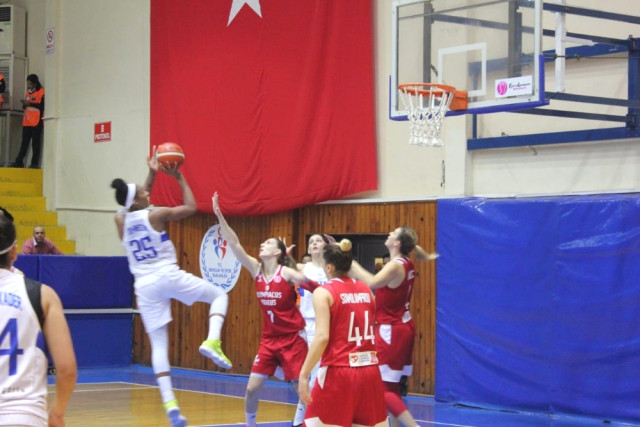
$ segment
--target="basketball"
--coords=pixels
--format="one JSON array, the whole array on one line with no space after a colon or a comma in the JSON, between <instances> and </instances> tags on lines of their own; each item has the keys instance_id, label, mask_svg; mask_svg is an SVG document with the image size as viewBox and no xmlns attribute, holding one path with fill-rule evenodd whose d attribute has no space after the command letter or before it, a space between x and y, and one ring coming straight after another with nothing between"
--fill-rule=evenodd
<instances>
[{"instance_id":1,"label":"basketball","mask_svg":"<svg viewBox=\"0 0 640 427\"><path fill-rule=\"evenodd\" d=\"M182 149L178 144L171 142L165 142L157 147L156 156L158 162L166 169L172 170L177 169L183 164L185 157L184 153Z\"/></svg>"}]
</instances>

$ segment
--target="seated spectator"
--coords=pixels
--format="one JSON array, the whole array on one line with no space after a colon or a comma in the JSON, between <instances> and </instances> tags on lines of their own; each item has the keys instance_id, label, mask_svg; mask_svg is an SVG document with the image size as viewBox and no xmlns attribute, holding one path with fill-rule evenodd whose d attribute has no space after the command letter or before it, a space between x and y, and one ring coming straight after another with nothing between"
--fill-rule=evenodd
<instances>
[{"instance_id":1,"label":"seated spectator","mask_svg":"<svg viewBox=\"0 0 640 427\"><path fill-rule=\"evenodd\" d=\"M25 241L22 246L22 254L45 255L63 255L63 253L57 248L53 242L45 237L45 231L43 226L39 225L34 227L33 232L33 238L30 238Z\"/></svg>"}]
</instances>

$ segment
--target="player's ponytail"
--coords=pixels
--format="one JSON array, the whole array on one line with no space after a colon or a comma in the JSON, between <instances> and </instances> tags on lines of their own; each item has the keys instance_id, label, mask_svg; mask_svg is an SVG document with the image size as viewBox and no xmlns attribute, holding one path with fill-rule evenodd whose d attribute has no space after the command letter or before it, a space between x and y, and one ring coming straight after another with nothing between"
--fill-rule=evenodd
<instances>
[{"instance_id":1,"label":"player's ponytail","mask_svg":"<svg viewBox=\"0 0 640 427\"><path fill-rule=\"evenodd\" d=\"M115 196L116 200L119 204L123 206L125 205L128 191L128 187L124 180L119 178L115 178L111 183L111 187L115 189Z\"/></svg>"},{"instance_id":2,"label":"player's ponytail","mask_svg":"<svg viewBox=\"0 0 640 427\"><path fill-rule=\"evenodd\" d=\"M330 264L334 266L335 270L334 275L335 277L344 276L349 272L353 259L352 252L351 254L352 245L351 241L347 239L342 239L339 243L335 243L326 245L323 250L323 258L326 265Z\"/></svg>"}]
</instances>

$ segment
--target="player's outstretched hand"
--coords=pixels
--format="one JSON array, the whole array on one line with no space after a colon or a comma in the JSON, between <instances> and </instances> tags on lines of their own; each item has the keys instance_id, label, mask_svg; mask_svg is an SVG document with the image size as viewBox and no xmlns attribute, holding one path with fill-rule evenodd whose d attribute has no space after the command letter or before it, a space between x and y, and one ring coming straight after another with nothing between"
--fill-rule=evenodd
<instances>
[{"instance_id":1,"label":"player's outstretched hand","mask_svg":"<svg viewBox=\"0 0 640 427\"><path fill-rule=\"evenodd\" d=\"M221 212L219 205L218 198L218 194L216 190L212 198L212 202L213 210L214 214L218 216L219 214L220 216Z\"/></svg>"},{"instance_id":2,"label":"player's outstretched hand","mask_svg":"<svg viewBox=\"0 0 640 427\"><path fill-rule=\"evenodd\" d=\"M286 238L282 237L278 237L278 240L282 241L286 249L286 255L290 257L292 252L293 248L297 245L293 244L287 247Z\"/></svg>"},{"instance_id":3,"label":"player's outstretched hand","mask_svg":"<svg viewBox=\"0 0 640 427\"><path fill-rule=\"evenodd\" d=\"M157 147L154 145L152 149L152 154L148 157L147 162L150 171L157 172L158 170L157 151Z\"/></svg>"}]
</instances>

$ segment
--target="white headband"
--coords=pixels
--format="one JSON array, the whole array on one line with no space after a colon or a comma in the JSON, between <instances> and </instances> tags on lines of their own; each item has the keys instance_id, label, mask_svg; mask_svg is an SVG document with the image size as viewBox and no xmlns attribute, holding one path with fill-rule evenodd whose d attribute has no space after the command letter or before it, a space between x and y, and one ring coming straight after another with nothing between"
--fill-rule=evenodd
<instances>
[{"instance_id":1,"label":"white headband","mask_svg":"<svg viewBox=\"0 0 640 427\"><path fill-rule=\"evenodd\" d=\"M129 209L133 203L136 193L136 184L130 183L128 184L127 185L128 189L126 198L124 206L127 209Z\"/></svg>"},{"instance_id":2,"label":"white headband","mask_svg":"<svg viewBox=\"0 0 640 427\"><path fill-rule=\"evenodd\" d=\"M8 252L16 245L17 241L16 239L10 246L5 249L1 251L0 250L0 255L4 254Z\"/></svg>"}]
</instances>

